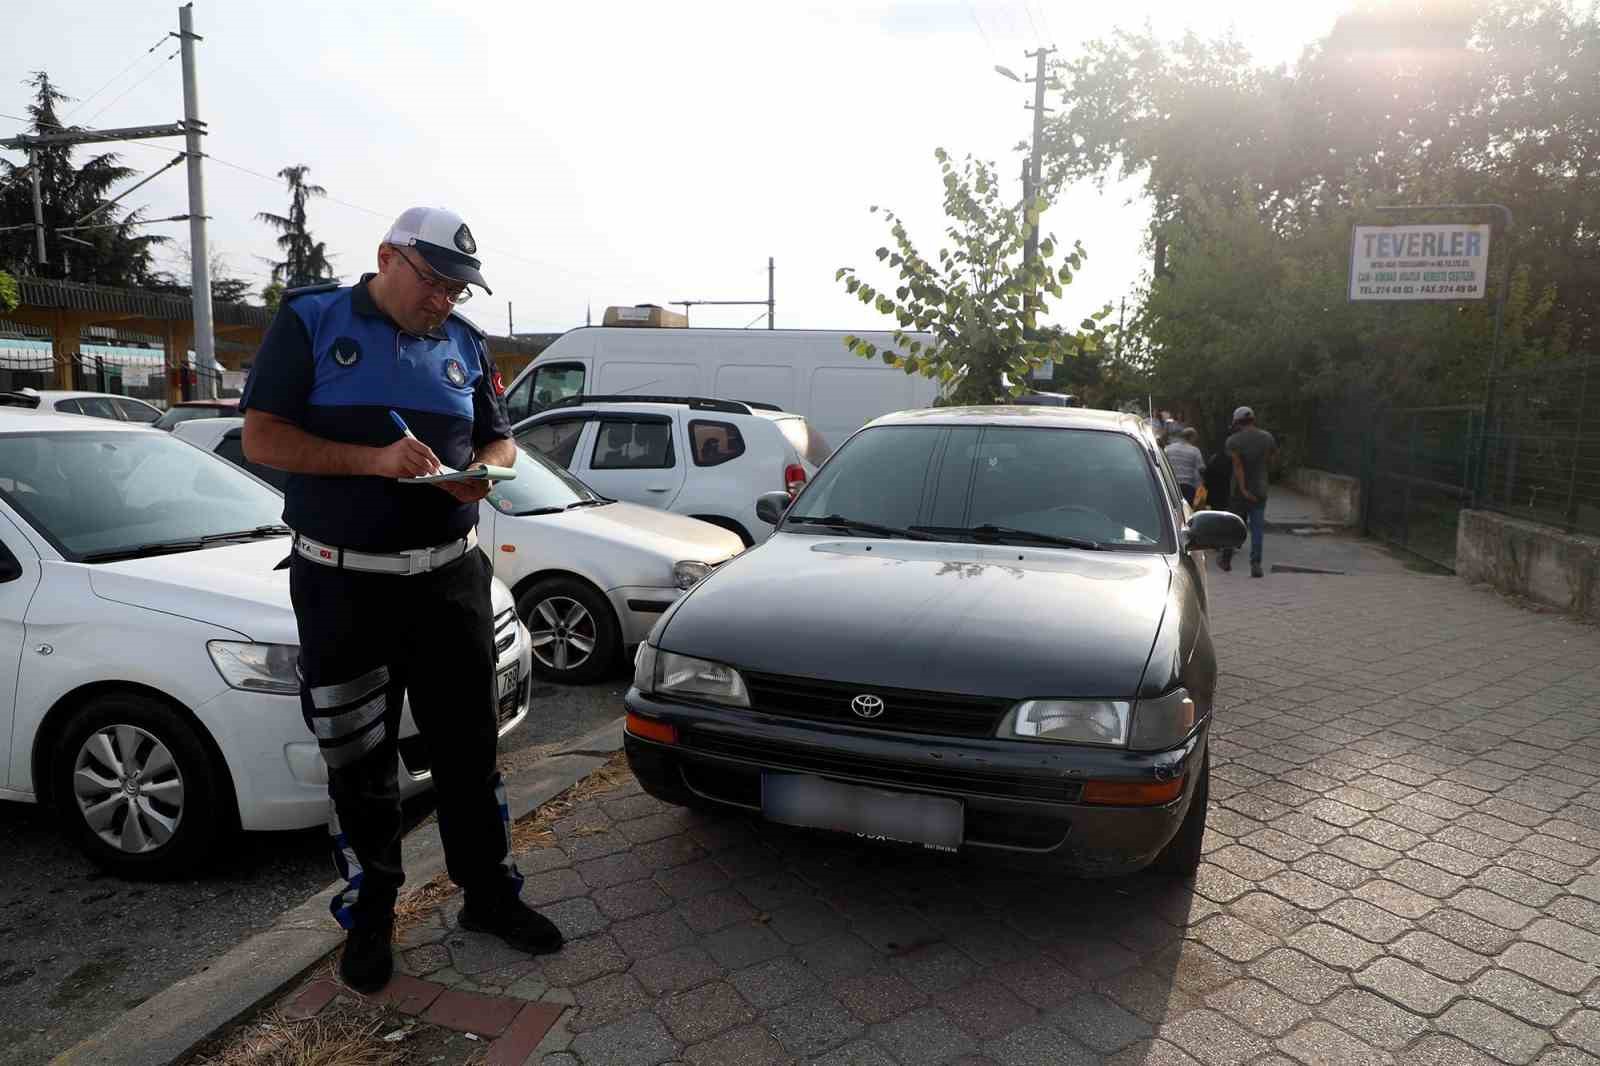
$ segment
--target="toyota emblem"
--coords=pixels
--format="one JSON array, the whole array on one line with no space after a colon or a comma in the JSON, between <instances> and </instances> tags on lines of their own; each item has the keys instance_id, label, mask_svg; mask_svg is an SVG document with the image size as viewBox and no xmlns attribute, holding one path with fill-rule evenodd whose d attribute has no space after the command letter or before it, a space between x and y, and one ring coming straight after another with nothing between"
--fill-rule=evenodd
<instances>
[{"instance_id":1,"label":"toyota emblem","mask_svg":"<svg viewBox=\"0 0 1600 1066\"><path fill-rule=\"evenodd\" d=\"M863 694L855 697L851 702L851 708L856 715L864 719L874 719L882 715L885 709L884 701L875 695Z\"/></svg>"}]
</instances>

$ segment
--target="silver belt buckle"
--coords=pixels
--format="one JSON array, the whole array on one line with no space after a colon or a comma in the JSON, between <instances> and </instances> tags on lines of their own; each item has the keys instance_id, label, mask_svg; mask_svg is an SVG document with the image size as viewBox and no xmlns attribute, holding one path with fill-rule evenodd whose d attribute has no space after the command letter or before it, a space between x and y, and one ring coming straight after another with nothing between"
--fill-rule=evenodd
<instances>
[{"instance_id":1,"label":"silver belt buckle","mask_svg":"<svg viewBox=\"0 0 1600 1066\"><path fill-rule=\"evenodd\" d=\"M411 576L427 573L433 569L433 549L424 549L408 557L409 568L407 574Z\"/></svg>"}]
</instances>

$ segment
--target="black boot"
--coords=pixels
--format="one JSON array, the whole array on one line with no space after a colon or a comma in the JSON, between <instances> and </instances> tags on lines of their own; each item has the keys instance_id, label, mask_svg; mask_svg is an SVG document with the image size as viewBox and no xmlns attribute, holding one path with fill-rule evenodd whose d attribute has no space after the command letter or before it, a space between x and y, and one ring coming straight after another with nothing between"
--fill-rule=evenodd
<instances>
[{"instance_id":1,"label":"black boot","mask_svg":"<svg viewBox=\"0 0 1600 1066\"><path fill-rule=\"evenodd\" d=\"M470 895L460 914L460 925L463 929L495 935L514 948L534 955L557 952L563 945L564 939L558 928L546 918L514 896L498 897L487 903Z\"/></svg>"},{"instance_id":2,"label":"black boot","mask_svg":"<svg viewBox=\"0 0 1600 1066\"><path fill-rule=\"evenodd\" d=\"M391 979L393 968L391 945L393 930L393 915L391 911L379 918L359 922L348 933L340 963L340 976L350 988L363 994L371 994L383 988Z\"/></svg>"},{"instance_id":3,"label":"black boot","mask_svg":"<svg viewBox=\"0 0 1600 1066\"><path fill-rule=\"evenodd\" d=\"M1219 553L1218 560L1218 566L1221 571L1226 572L1230 572L1232 568L1232 552L1227 550L1223 550Z\"/></svg>"},{"instance_id":4,"label":"black boot","mask_svg":"<svg viewBox=\"0 0 1600 1066\"><path fill-rule=\"evenodd\" d=\"M1264 577L1263 565L1259 562L1251 562L1251 576L1254 578L1260 578Z\"/></svg>"}]
</instances>

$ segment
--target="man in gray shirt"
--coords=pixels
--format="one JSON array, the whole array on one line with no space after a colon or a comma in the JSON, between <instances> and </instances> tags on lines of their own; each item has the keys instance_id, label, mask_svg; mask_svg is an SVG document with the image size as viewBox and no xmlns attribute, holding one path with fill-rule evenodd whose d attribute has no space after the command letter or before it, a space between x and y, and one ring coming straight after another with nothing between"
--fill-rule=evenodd
<instances>
[{"instance_id":1,"label":"man in gray shirt","mask_svg":"<svg viewBox=\"0 0 1600 1066\"><path fill-rule=\"evenodd\" d=\"M1233 417L1235 431L1227 440L1225 448L1232 461L1234 475L1231 487L1231 509L1248 523L1251 539L1250 557L1252 578L1264 577L1262 563L1266 504L1268 492L1267 467L1276 452L1275 441L1271 434L1256 427L1254 411L1246 405L1235 409ZM1232 550L1223 550L1219 559L1219 567L1225 571L1231 570Z\"/></svg>"},{"instance_id":2,"label":"man in gray shirt","mask_svg":"<svg viewBox=\"0 0 1600 1066\"><path fill-rule=\"evenodd\" d=\"M1186 502L1192 505L1203 474L1204 457L1194 442L1198 439L1198 432L1191 427L1186 429L1164 449L1166 458Z\"/></svg>"}]
</instances>

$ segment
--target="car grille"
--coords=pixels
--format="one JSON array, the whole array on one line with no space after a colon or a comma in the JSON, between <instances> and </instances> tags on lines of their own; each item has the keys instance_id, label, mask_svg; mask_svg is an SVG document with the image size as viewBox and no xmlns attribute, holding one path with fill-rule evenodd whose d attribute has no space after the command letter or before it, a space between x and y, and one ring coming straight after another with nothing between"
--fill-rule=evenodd
<instances>
[{"instance_id":1,"label":"car grille","mask_svg":"<svg viewBox=\"0 0 1600 1066\"><path fill-rule=\"evenodd\" d=\"M792 718L838 722L878 730L964 737L993 737L1000 720L1013 702L1009 700L870 686L768 674L742 672L754 711ZM863 694L882 699L884 710L878 718L864 719L852 711L852 701Z\"/></svg>"},{"instance_id":2,"label":"car grille","mask_svg":"<svg viewBox=\"0 0 1600 1066\"><path fill-rule=\"evenodd\" d=\"M1082 784L1074 781L1025 778L986 771L944 767L934 768L858 755L833 749L809 748L745 737L736 737L687 728L680 737L682 745L690 750L749 761L765 767L847 777L887 785L1008 798L1073 803L1081 798Z\"/></svg>"},{"instance_id":3,"label":"car grille","mask_svg":"<svg viewBox=\"0 0 1600 1066\"><path fill-rule=\"evenodd\" d=\"M516 638L517 630L517 618L514 609L507 609L494 618L494 639L495 653L497 657L513 644Z\"/></svg>"}]
</instances>

